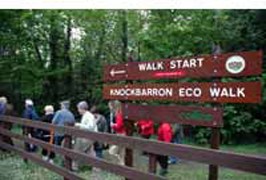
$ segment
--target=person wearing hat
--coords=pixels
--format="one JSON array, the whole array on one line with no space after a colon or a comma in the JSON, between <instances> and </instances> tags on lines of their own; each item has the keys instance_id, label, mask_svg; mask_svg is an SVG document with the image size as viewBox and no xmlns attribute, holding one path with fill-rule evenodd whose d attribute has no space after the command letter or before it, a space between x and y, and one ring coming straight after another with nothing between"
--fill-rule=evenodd
<instances>
[{"instance_id":1,"label":"person wearing hat","mask_svg":"<svg viewBox=\"0 0 266 180\"><path fill-rule=\"evenodd\" d=\"M39 117L35 110L33 101L30 99L26 99L25 102L25 109L23 113L23 118L25 118L33 120L39 120Z\"/></svg>"},{"instance_id":2,"label":"person wearing hat","mask_svg":"<svg viewBox=\"0 0 266 180\"><path fill-rule=\"evenodd\" d=\"M25 102L25 109L23 113L23 118L31 120L39 120L39 117L35 110L33 101L30 99L26 99ZM35 129L31 127L23 127L23 133L29 137L37 137L37 129ZM28 152L35 152L37 150L37 146L33 145L34 144L25 143L25 150Z\"/></svg>"},{"instance_id":3,"label":"person wearing hat","mask_svg":"<svg viewBox=\"0 0 266 180\"><path fill-rule=\"evenodd\" d=\"M52 124L60 126L65 126L65 125L69 126L73 126L75 123L75 118L72 112L69 110L70 106L70 101L63 101L59 104L61 105L61 110L58 110L53 118L52 123ZM54 139L55 144L61 146L62 142L64 138L64 134L57 132L55 132Z\"/></svg>"}]
</instances>

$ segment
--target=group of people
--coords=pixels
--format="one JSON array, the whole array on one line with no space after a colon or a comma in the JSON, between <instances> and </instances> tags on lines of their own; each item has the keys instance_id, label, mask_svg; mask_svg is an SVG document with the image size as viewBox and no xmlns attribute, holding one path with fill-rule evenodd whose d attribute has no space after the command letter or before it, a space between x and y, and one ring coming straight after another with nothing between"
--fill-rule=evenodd
<instances>
[{"instance_id":1,"label":"group of people","mask_svg":"<svg viewBox=\"0 0 266 180\"><path fill-rule=\"evenodd\" d=\"M106 119L104 115L99 113L96 106L92 106L90 110L87 101L82 101L77 104L77 110L81 116L81 120L77 122L74 115L70 110L70 101L64 101L60 102L61 109L55 112L53 105L46 105L44 108L44 114L40 118L34 107L34 102L30 99L25 99L25 109L23 113L23 118L49 123L60 126L74 126L81 129L93 132L99 132L110 133L122 136L127 135L127 129L126 129L123 117L121 104L118 100L113 101L109 101L108 105L109 109L108 117ZM108 149L109 154L116 156L118 159L119 164L124 165L125 153L125 148L113 145L112 146L99 142L95 142L86 138L75 138L73 146L74 149L98 158L103 158L103 150ZM64 139L64 133L55 131L55 132L28 127L23 127L23 134L29 137L38 138L46 142L60 146L61 146ZM179 143L182 135L182 127L178 125L172 127L169 123L161 122L157 130L158 141ZM135 123L135 127L142 138L148 139L155 134L154 122L150 119L141 119ZM173 157L168 158L168 156L158 155L157 160L160 166L161 166L160 175L165 175L167 172L168 164L176 163L177 159ZM4 97L0 97L0 115L9 115L7 110L11 108L7 103L7 99ZM55 156L53 152L46 149L42 149L42 156L43 160L53 163ZM29 152L35 152L37 148L36 146L25 142L25 150ZM74 161L73 164L73 170L78 170L81 163ZM13 144L10 138L8 143ZM12 127L5 127L10 129ZM148 153L144 153L144 155Z\"/></svg>"},{"instance_id":2,"label":"group of people","mask_svg":"<svg viewBox=\"0 0 266 180\"><path fill-rule=\"evenodd\" d=\"M89 110L89 107L86 101L82 101L77 104L77 110L81 116L80 122L77 122L74 115L70 110L70 101L64 101L60 102L60 110L55 112L53 105L46 105L44 108L44 115L41 117L38 116L34 107L33 101L28 98L25 102L25 109L23 114L23 118L34 120L37 120L42 122L49 123L59 126L74 126L80 129L86 130L94 132L107 132L107 122L103 115L99 114L95 106ZM34 128L24 127L24 134L30 137L33 137L41 139L46 142L60 146L61 146L64 139L64 133L57 131L53 132ZM84 138L76 138L73 145L74 149L83 152L90 154L91 156L95 156L99 158L103 157L103 147L100 143L91 141ZM43 148L42 153L43 159L52 163L55 156L55 154ZM28 143L25 143L25 149L29 152L35 152L37 147ZM73 169L78 169L77 162L73 162Z\"/></svg>"}]
</instances>

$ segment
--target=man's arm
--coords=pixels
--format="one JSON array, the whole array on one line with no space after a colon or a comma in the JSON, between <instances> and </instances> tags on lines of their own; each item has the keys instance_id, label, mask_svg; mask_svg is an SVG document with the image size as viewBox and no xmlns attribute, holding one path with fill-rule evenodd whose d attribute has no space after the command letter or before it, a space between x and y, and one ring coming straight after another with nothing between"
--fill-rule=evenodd
<instances>
[{"instance_id":1,"label":"man's arm","mask_svg":"<svg viewBox=\"0 0 266 180\"><path fill-rule=\"evenodd\" d=\"M53 118L52 123L53 124L57 125L59 122L60 115L58 110Z\"/></svg>"}]
</instances>

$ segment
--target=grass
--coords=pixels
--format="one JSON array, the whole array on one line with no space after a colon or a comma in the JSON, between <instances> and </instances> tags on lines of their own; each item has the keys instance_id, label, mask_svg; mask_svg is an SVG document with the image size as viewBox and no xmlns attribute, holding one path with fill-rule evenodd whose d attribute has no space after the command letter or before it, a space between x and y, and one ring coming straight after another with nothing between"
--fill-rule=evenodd
<instances>
[{"instance_id":1,"label":"grass","mask_svg":"<svg viewBox=\"0 0 266 180\"><path fill-rule=\"evenodd\" d=\"M63 180L62 177L32 162L25 164L21 158L14 154L9 154L0 152L0 180ZM181 162L176 165L169 165L169 172L166 179L175 180L204 180L208 179L208 165L192 162L181 160ZM239 153L248 154L259 155L266 156L266 143L259 143L257 144L235 145L222 145L220 149ZM252 173L248 173L229 169L220 167L219 170L219 180L265 180L266 176L258 175ZM98 172L92 171L85 168L77 173L85 179L100 180L119 180L123 179L122 177L103 171ZM134 153L134 158L135 168L147 172L148 164L148 157L140 155L142 152L135 150ZM62 164L62 159L59 155L55 160L55 164ZM106 159L113 162L116 160L106 154ZM185 144L199 146L201 145L196 145L189 141L185 141ZM16 128L15 133L21 133ZM15 144L21 146L21 143L15 142ZM208 147L206 144L200 147ZM159 167L157 169L159 172ZM37 153L40 154L40 151Z\"/></svg>"},{"instance_id":2,"label":"grass","mask_svg":"<svg viewBox=\"0 0 266 180\"><path fill-rule=\"evenodd\" d=\"M265 155L266 153L266 143L254 143L252 144L241 144L225 145L221 145L220 148L222 150L238 153L248 154ZM189 140L185 140L183 144L196 146L207 148L211 147L209 146L211 145L206 145L196 144L193 142Z\"/></svg>"},{"instance_id":3,"label":"grass","mask_svg":"<svg viewBox=\"0 0 266 180\"><path fill-rule=\"evenodd\" d=\"M196 163L188 162L183 162L182 164L174 166L170 166L169 175L168 174L168 179L177 180L207 180L208 178L208 166L206 165ZM219 168L219 180L265 180L265 176L258 175L250 173L241 172L223 168Z\"/></svg>"},{"instance_id":4,"label":"grass","mask_svg":"<svg viewBox=\"0 0 266 180\"><path fill-rule=\"evenodd\" d=\"M3 180L63 180L63 178L56 174L37 165L33 163L24 164L23 160L16 156L11 156L9 157L5 157L5 160L1 159L0 166L0 179ZM187 162L183 162L178 165L170 166L169 171L168 179L177 180L206 180L208 175L208 167L205 165L195 163ZM222 168L220 168L219 175L219 180L239 180L237 179L244 180L265 180L265 176L261 176L249 173L245 173L231 170ZM97 176L97 179L101 179L110 180L121 180L122 178L106 172L102 172L98 175L94 175L89 171L83 171L78 174L85 179L96 179L92 177Z\"/></svg>"},{"instance_id":5,"label":"grass","mask_svg":"<svg viewBox=\"0 0 266 180\"><path fill-rule=\"evenodd\" d=\"M31 162L27 164L24 163L23 160L16 155L12 154L1 154L0 159L1 159L0 164L0 179L3 180L62 180L63 178L56 174L46 169Z\"/></svg>"}]
</instances>

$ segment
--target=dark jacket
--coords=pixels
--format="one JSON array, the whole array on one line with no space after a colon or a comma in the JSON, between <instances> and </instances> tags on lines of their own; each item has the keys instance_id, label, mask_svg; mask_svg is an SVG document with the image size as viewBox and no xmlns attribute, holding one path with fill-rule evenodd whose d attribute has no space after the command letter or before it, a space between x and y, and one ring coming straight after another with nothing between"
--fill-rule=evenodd
<instances>
[{"instance_id":1,"label":"dark jacket","mask_svg":"<svg viewBox=\"0 0 266 180\"><path fill-rule=\"evenodd\" d=\"M24 110L23 114L23 118L33 120L39 120L39 117L36 112L34 107L33 106L29 106ZM27 134L29 134L33 136L34 137L38 137L39 130L36 129L31 127L25 127L24 125L23 130L23 134L29 135Z\"/></svg>"},{"instance_id":2,"label":"dark jacket","mask_svg":"<svg viewBox=\"0 0 266 180\"><path fill-rule=\"evenodd\" d=\"M2 103L0 103L0 115L4 115L6 110L6 104Z\"/></svg>"},{"instance_id":3,"label":"dark jacket","mask_svg":"<svg viewBox=\"0 0 266 180\"><path fill-rule=\"evenodd\" d=\"M98 132L102 132L104 133L108 132L108 125L106 119L103 115L99 114L94 114L96 121ZM104 144L99 142L95 142L94 145L95 150L104 148Z\"/></svg>"},{"instance_id":4,"label":"dark jacket","mask_svg":"<svg viewBox=\"0 0 266 180\"><path fill-rule=\"evenodd\" d=\"M95 114L95 117L97 126L98 132L108 132L108 127L106 119L103 115L99 114Z\"/></svg>"},{"instance_id":5,"label":"dark jacket","mask_svg":"<svg viewBox=\"0 0 266 180\"><path fill-rule=\"evenodd\" d=\"M114 131L112 131L111 124L112 124L116 123L115 114L116 113L114 113L109 112L109 113L106 117L108 118L106 119L107 125L107 131L108 133L112 133L113 132L114 134Z\"/></svg>"},{"instance_id":6,"label":"dark jacket","mask_svg":"<svg viewBox=\"0 0 266 180\"><path fill-rule=\"evenodd\" d=\"M54 115L55 114L50 114L42 116L40 120L45 123L52 123L52 122ZM43 138L50 136L50 131L44 130L40 130L40 136Z\"/></svg>"},{"instance_id":7,"label":"dark jacket","mask_svg":"<svg viewBox=\"0 0 266 180\"><path fill-rule=\"evenodd\" d=\"M34 120L39 120L39 117L35 110L36 109L32 106L30 106L26 108L23 113L23 118Z\"/></svg>"}]
</instances>

